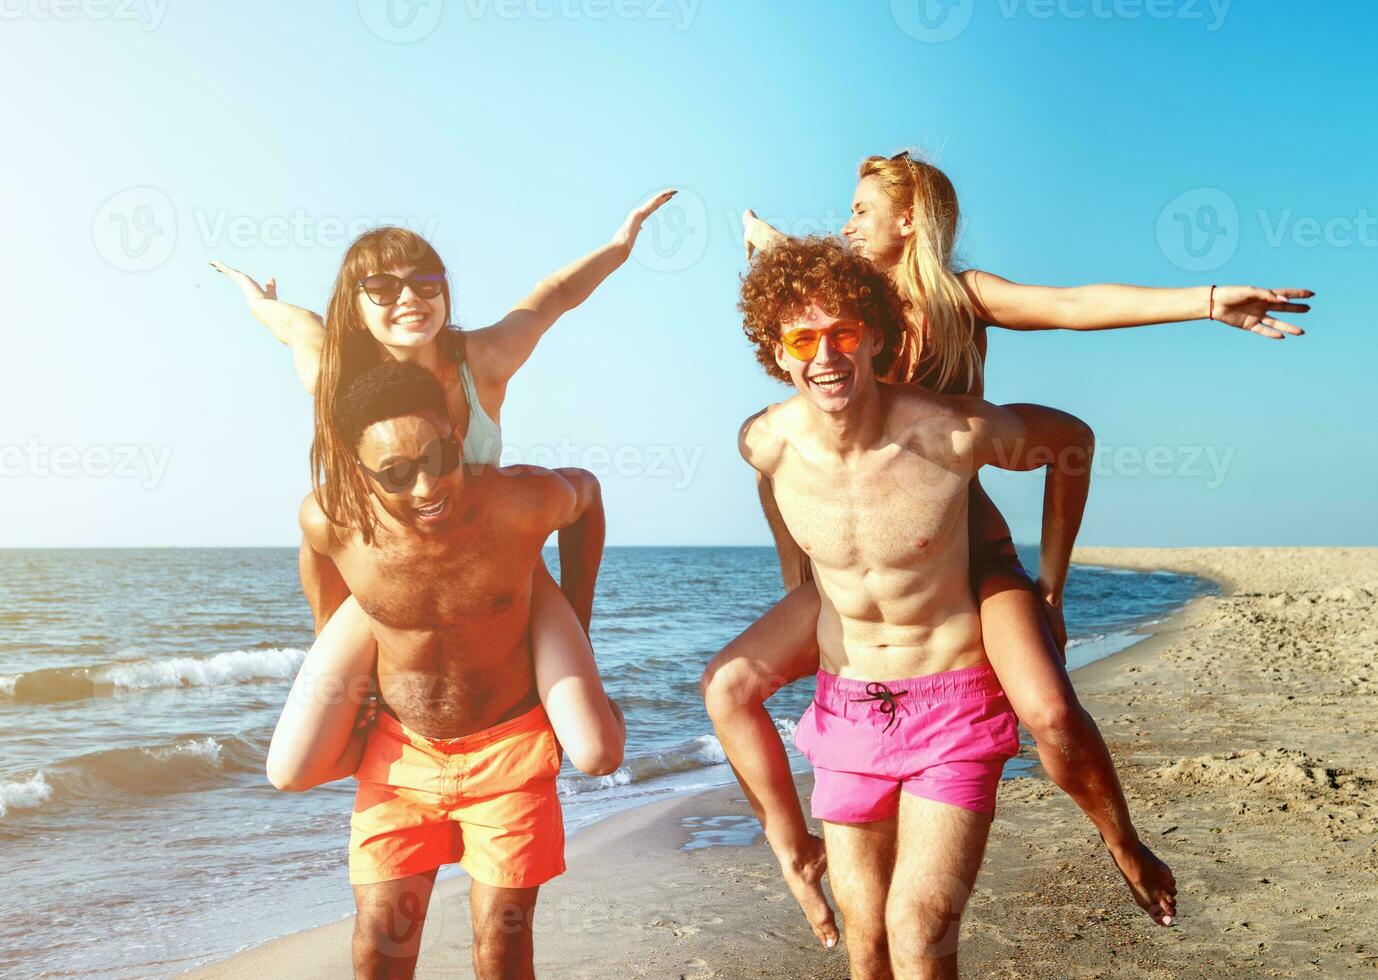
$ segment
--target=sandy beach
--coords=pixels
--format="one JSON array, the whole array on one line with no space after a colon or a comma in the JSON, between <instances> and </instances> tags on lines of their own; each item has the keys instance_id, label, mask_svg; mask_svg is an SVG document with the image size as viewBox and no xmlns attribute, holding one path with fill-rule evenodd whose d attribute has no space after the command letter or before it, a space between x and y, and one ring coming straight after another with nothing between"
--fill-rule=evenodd
<instances>
[{"instance_id":1,"label":"sandy beach","mask_svg":"<svg viewBox=\"0 0 1378 980\"><path fill-rule=\"evenodd\" d=\"M983 872L964 920L962 970L968 976L1067 977L1376 976L1378 965L1378 765L1367 754L1378 740L1378 549L1282 548L1122 549L1078 549L1076 563L1195 573L1219 583L1221 594L1196 600L1129 650L1074 672L1076 687L1111 745L1141 837L1174 868L1179 885L1179 923L1158 928L1134 905L1089 822L1042 774L1004 782ZM845 952L819 949L751 822L741 792L735 786L657 803L614 816L571 838L567 874L543 889L537 928L537 973L554 978L841 978L847 975ZM349 976L349 920L264 944L192 976L230 978ZM418 977L469 976L467 880L444 882L433 900Z\"/></svg>"}]
</instances>

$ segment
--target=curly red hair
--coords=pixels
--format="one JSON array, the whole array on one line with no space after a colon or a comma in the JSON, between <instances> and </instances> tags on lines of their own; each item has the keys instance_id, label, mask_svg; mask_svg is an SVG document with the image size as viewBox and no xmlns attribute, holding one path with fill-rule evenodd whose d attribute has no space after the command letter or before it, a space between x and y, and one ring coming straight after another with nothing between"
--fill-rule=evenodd
<instances>
[{"instance_id":1,"label":"curly red hair","mask_svg":"<svg viewBox=\"0 0 1378 980\"><path fill-rule=\"evenodd\" d=\"M775 346L779 341L781 325L797 321L812 304L834 317L851 316L882 334L882 348L872 361L878 378L887 376L901 347L904 333L903 305L895 286L871 262L836 239L818 236L784 239L759 252L748 272L742 278L739 310L744 314L743 331L756 347L756 358L771 377L790 384L790 377L775 361Z\"/></svg>"}]
</instances>

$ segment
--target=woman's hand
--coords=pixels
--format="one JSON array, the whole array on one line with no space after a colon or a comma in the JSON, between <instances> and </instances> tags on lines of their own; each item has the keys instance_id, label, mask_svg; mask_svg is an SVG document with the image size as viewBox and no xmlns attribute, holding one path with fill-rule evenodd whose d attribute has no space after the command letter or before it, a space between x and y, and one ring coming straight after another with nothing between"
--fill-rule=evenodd
<instances>
[{"instance_id":1,"label":"woman's hand","mask_svg":"<svg viewBox=\"0 0 1378 980\"><path fill-rule=\"evenodd\" d=\"M1249 331L1270 339L1282 339L1284 335L1301 336L1304 331L1292 324L1271 317L1271 312L1306 313L1311 309L1308 304L1290 302L1296 299L1308 299L1316 294L1308 289L1290 289L1270 290L1253 287L1231 286L1219 286L1214 288L1214 309L1212 318L1220 322Z\"/></svg>"},{"instance_id":2,"label":"woman's hand","mask_svg":"<svg viewBox=\"0 0 1378 980\"><path fill-rule=\"evenodd\" d=\"M1036 590L1041 602L1046 620L1064 664L1066 660L1066 647L1067 639L1061 599L1051 588L1040 579L1036 584Z\"/></svg>"},{"instance_id":3,"label":"woman's hand","mask_svg":"<svg viewBox=\"0 0 1378 980\"><path fill-rule=\"evenodd\" d=\"M257 281L245 273L218 261L212 260L210 264L212 268L228 277L241 291L251 311L254 311L257 304L263 301L277 301L275 278L270 277L264 286L260 286Z\"/></svg>"},{"instance_id":4,"label":"woman's hand","mask_svg":"<svg viewBox=\"0 0 1378 980\"><path fill-rule=\"evenodd\" d=\"M375 721L379 710L379 699L377 693L370 693L361 704L354 723L354 731L359 731L365 729Z\"/></svg>"},{"instance_id":5,"label":"woman's hand","mask_svg":"<svg viewBox=\"0 0 1378 980\"><path fill-rule=\"evenodd\" d=\"M612 243L622 249L629 256L645 220L677 193L677 189L667 189L660 192L630 212L613 237Z\"/></svg>"},{"instance_id":6,"label":"woman's hand","mask_svg":"<svg viewBox=\"0 0 1378 980\"><path fill-rule=\"evenodd\" d=\"M784 239L785 235L758 217L752 209L746 209L742 216L746 259L749 264L756 250L763 249L774 243Z\"/></svg>"},{"instance_id":7,"label":"woman's hand","mask_svg":"<svg viewBox=\"0 0 1378 980\"><path fill-rule=\"evenodd\" d=\"M324 337L324 324L320 317L306 309L278 300L275 279L270 277L264 286L245 273L218 261L210 261L211 267L227 277L238 286L253 316L292 351L294 367L303 386L309 393L314 391Z\"/></svg>"}]
</instances>

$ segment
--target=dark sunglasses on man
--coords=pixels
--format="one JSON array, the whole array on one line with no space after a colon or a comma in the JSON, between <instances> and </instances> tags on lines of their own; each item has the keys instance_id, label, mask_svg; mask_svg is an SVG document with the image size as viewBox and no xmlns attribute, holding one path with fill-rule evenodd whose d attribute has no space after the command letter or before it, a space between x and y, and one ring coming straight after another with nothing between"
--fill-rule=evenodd
<instances>
[{"instance_id":1,"label":"dark sunglasses on man","mask_svg":"<svg viewBox=\"0 0 1378 980\"><path fill-rule=\"evenodd\" d=\"M370 477L385 491L391 493L402 493L412 490L421 470L434 480L456 471L461 462L462 454L457 437L452 433L429 443L422 457L414 459L401 459L379 470L372 470L361 461L357 461L360 469Z\"/></svg>"},{"instance_id":2,"label":"dark sunglasses on man","mask_svg":"<svg viewBox=\"0 0 1378 980\"><path fill-rule=\"evenodd\" d=\"M357 281L356 285L364 292L376 306L389 306L395 304L399 298L404 286L410 286L415 295L424 299L432 299L441 294L445 280L444 273L420 273L402 278L393 274L383 273L369 276Z\"/></svg>"}]
</instances>

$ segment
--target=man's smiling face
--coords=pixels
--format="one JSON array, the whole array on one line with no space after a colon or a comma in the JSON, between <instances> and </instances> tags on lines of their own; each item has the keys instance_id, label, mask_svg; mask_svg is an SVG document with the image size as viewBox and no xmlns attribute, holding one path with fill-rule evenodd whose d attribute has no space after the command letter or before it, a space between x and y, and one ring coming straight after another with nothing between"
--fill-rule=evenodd
<instances>
[{"instance_id":1,"label":"man's smiling face","mask_svg":"<svg viewBox=\"0 0 1378 980\"><path fill-rule=\"evenodd\" d=\"M795 321L781 325L780 338L775 347L776 362L790 377L799 393L820 409L831 414L845 412L857 393L874 382L873 359L879 351L880 337L863 323L843 310L835 317L811 303Z\"/></svg>"}]
</instances>

